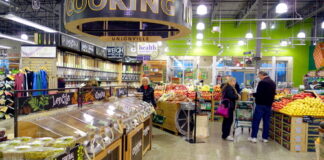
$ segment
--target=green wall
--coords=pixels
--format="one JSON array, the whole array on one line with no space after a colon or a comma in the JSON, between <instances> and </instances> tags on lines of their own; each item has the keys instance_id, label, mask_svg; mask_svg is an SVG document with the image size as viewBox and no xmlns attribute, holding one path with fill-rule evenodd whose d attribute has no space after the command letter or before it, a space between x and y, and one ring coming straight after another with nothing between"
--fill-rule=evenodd
<instances>
[{"instance_id":1,"label":"green wall","mask_svg":"<svg viewBox=\"0 0 324 160\"><path fill-rule=\"evenodd\" d=\"M255 22L243 22L239 27L235 28L233 22L223 22L221 26L221 34L211 32L211 26L219 26L219 23L214 23L213 25L209 25L208 20L204 19L202 20L194 19L192 34L187 37L192 39L192 46L187 45L184 39L168 41L169 51L167 54L171 56L216 56L220 49L215 44L219 35L224 40L227 38L238 38L236 39L229 39L220 42L225 44L224 50L221 56L243 56L243 52L255 50L256 44L256 39L249 40L245 46L238 46L237 43L239 39L244 39L245 35L250 30L256 38L256 26ZM262 48L262 56L292 56L294 61L293 66L293 81L295 86L302 84L303 75L308 72L309 66L309 50L310 42L306 40L306 45L298 45L283 47L280 46L280 39L287 39L290 37L297 37L297 33L300 31L304 31L306 33L306 37L311 37L311 32L312 22L308 21L294 26L294 27L288 30L285 26L285 22L276 23L276 29L267 29L262 31L262 36L269 39L262 39L262 47L276 47L274 48ZM196 46L196 22L205 22L206 28L203 32L204 35L203 46L199 47ZM300 40L295 40L292 44L300 44Z\"/></svg>"}]
</instances>

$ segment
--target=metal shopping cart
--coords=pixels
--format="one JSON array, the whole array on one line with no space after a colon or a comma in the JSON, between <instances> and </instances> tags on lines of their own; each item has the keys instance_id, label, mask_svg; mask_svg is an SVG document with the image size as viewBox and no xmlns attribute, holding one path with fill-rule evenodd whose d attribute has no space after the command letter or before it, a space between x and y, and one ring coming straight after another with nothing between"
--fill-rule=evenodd
<instances>
[{"instance_id":1,"label":"metal shopping cart","mask_svg":"<svg viewBox=\"0 0 324 160\"><path fill-rule=\"evenodd\" d=\"M252 101L238 101L237 104L237 106L235 110L234 127L233 132L233 136L235 136L235 131L239 128L241 128L243 134L244 128L249 128L249 133L251 132L252 124L253 115L254 109L254 102Z\"/></svg>"}]
</instances>

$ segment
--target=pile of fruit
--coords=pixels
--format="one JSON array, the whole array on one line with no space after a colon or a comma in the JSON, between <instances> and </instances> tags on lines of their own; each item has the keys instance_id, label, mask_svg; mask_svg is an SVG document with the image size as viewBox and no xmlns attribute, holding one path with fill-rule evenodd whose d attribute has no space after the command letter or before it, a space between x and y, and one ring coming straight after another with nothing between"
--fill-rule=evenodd
<instances>
[{"instance_id":1,"label":"pile of fruit","mask_svg":"<svg viewBox=\"0 0 324 160\"><path fill-rule=\"evenodd\" d=\"M282 92L281 93L277 93L275 96L275 100L279 100L283 98L288 96L286 93Z\"/></svg>"},{"instance_id":2,"label":"pile of fruit","mask_svg":"<svg viewBox=\"0 0 324 160\"><path fill-rule=\"evenodd\" d=\"M221 86L219 85L215 85L213 88L213 96L214 100L219 101L221 100L222 95L221 90Z\"/></svg>"},{"instance_id":3,"label":"pile of fruit","mask_svg":"<svg viewBox=\"0 0 324 160\"><path fill-rule=\"evenodd\" d=\"M172 103L188 102L189 102L192 100L185 95L181 94L177 94L173 92L168 92L170 93L166 93L161 96L158 101L164 101Z\"/></svg>"},{"instance_id":4,"label":"pile of fruit","mask_svg":"<svg viewBox=\"0 0 324 160\"><path fill-rule=\"evenodd\" d=\"M205 100L212 100L212 93L209 91L202 91L201 94L201 98L203 98Z\"/></svg>"},{"instance_id":5,"label":"pile of fruit","mask_svg":"<svg viewBox=\"0 0 324 160\"><path fill-rule=\"evenodd\" d=\"M164 86L162 85L157 85L156 87L155 85L154 91L154 95L155 99L159 99L164 93Z\"/></svg>"},{"instance_id":6,"label":"pile of fruit","mask_svg":"<svg viewBox=\"0 0 324 160\"><path fill-rule=\"evenodd\" d=\"M284 98L282 98L281 101L274 102L272 106L272 109L276 111L278 111L285 107L287 104L293 101L292 99Z\"/></svg>"},{"instance_id":7,"label":"pile of fruit","mask_svg":"<svg viewBox=\"0 0 324 160\"><path fill-rule=\"evenodd\" d=\"M173 84L169 84L171 85L167 85L166 88L166 93L173 92L176 94L183 95L187 95L188 91L187 87L185 85Z\"/></svg>"},{"instance_id":8,"label":"pile of fruit","mask_svg":"<svg viewBox=\"0 0 324 160\"><path fill-rule=\"evenodd\" d=\"M204 92L208 92L212 89L211 88L209 85L206 85L202 86L199 90L199 91Z\"/></svg>"},{"instance_id":9,"label":"pile of fruit","mask_svg":"<svg viewBox=\"0 0 324 160\"><path fill-rule=\"evenodd\" d=\"M302 116L306 115L311 116L323 116L324 114L324 104L322 100L318 98L313 98L307 97L303 99L298 99L292 102L288 103L285 107L280 110L281 113L287 114L293 116Z\"/></svg>"},{"instance_id":10,"label":"pile of fruit","mask_svg":"<svg viewBox=\"0 0 324 160\"><path fill-rule=\"evenodd\" d=\"M194 99L196 98L196 92L194 91L188 91L187 97L193 100Z\"/></svg>"},{"instance_id":11,"label":"pile of fruit","mask_svg":"<svg viewBox=\"0 0 324 160\"><path fill-rule=\"evenodd\" d=\"M305 99L306 97L315 98L314 94L312 93L308 93L303 92L293 95L293 99L297 100L298 99Z\"/></svg>"},{"instance_id":12,"label":"pile of fruit","mask_svg":"<svg viewBox=\"0 0 324 160\"><path fill-rule=\"evenodd\" d=\"M221 92L221 86L220 85L216 85L213 87L213 91L216 92Z\"/></svg>"}]
</instances>

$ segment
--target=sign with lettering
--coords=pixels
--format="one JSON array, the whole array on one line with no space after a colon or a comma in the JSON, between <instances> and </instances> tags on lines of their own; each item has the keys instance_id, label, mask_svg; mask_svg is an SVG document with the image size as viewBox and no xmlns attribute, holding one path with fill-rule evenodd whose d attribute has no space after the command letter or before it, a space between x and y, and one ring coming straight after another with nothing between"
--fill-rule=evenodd
<instances>
[{"instance_id":1,"label":"sign with lettering","mask_svg":"<svg viewBox=\"0 0 324 160\"><path fill-rule=\"evenodd\" d=\"M26 57L49 58L55 58L56 56L56 47L40 46L22 46L21 49L21 57Z\"/></svg>"},{"instance_id":2,"label":"sign with lettering","mask_svg":"<svg viewBox=\"0 0 324 160\"><path fill-rule=\"evenodd\" d=\"M124 47L107 47L107 57L111 59L119 59L123 58L124 54Z\"/></svg>"},{"instance_id":3,"label":"sign with lettering","mask_svg":"<svg viewBox=\"0 0 324 160\"><path fill-rule=\"evenodd\" d=\"M83 157L84 155L83 146L79 145L77 145L68 152L61 155L54 159L55 160L75 160L82 159L85 157Z\"/></svg>"},{"instance_id":4,"label":"sign with lettering","mask_svg":"<svg viewBox=\"0 0 324 160\"><path fill-rule=\"evenodd\" d=\"M104 58L107 58L107 50L100 47L96 47L96 55Z\"/></svg>"},{"instance_id":5,"label":"sign with lettering","mask_svg":"<svg viewBox=\"0 0 324 160\"><path fill-rule=\"evenodd\" d=\"M61 35L61 44L59 44L63 47L69 48L77 51L80 51L80 41L72 37L67 36L65 35Z\"/></svg>"},{"instance_id":6,"label":"sign with lettering","mask_svg":"<svg viewBox=\"0 0 324 160\"><path fill-rule=\"evenodd\" d=\"M143 149L142 145L143 129L139 130L132 138L132 144L131 159L134 160L142 160L142 155Z\"/></svg>"},{"instance_id":7,"label":"sign with lettering","mask_svg":"<svg viewBox=\"0 0 324 160\"><path fill-rule=\"evenodd\" d=\"M127 95L127 88L117 88L116 91L116 96L119 97L126 95Z\"/></svg>"},{"instance_id":8,"label":"sign with lettering","mask_svg":"<svg viewBox=\"0 0 324 160\"><path fill-rule=\"evenodd\" d=\"M143 61L147 61L151 60L151 56L149 55L138 55L137 58L137 60Z\"/></svg>"},{"instance_id":9,"label":"sign with lettering","mask_svg":"<svg viewBox=\"0 0 324 160\"><path fill-rule=\"evenodd\" d=\"M94 98L97 100L101 100L105 98L106 96L106 91L102 88L96 88L93 90Z\"/></svg>"},{"instance_id":10,"label":"sign with lettering","mask_svg":"<svg viewBox=\"0 0 324 160\"><path fill-rule=\"evenodd\" d=\"M65 107L72 104L72 98L74 93L72 92L68 92L70 93L61 93L50 95L44 95L28 97L19 97L18 99L19 105L20 109L19 107L20 114L27 114L40 111L53 109L56 108L60 108Z\"/></svg>"},{"instance_id":11,"label":"sign with lettering","mask_svg":"<svg viewBox=\"0 0 324 160\"><path fill-rule=\"evenodd\" d=\"M137 48L138 54L144 55L153 54L158 52L158 44L156 43L150 43L145 42L141 43L138 43L138 50Z\"/></svg>"},{"instance_id":12,"label":"sign with lettering","mask_svg":"<svg viewBox=\"0 0 324 160\"><path fill-rule=\"evenodd\" d=\"M96 53L94 52L95 50L95 46L92 45L84 42L81 42L81 51L87 53L92 54Z\"/></svg>"}]
</instances>

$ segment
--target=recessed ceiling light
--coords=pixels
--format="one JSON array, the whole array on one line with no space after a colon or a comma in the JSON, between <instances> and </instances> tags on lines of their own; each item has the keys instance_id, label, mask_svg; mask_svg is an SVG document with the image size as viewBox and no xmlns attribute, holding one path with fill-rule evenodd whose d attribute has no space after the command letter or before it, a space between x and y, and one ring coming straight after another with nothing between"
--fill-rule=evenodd
<instances>
[{"instance_id":1,"label":"recessed ceiling light","mask_svg":"<svg viewBox=\"0 0 324 160\"><path fill-rule=\"evenodd\" d=\"M207 9L206 5L201 4L201 6L200 4L197 8L197 14L200 15L206 15L207 13Z\"/></svg>"},{"instance_id":2,"label":"recessed ceiling light","mask_svg":"<svg viewBox=\"0 0 324 160\"><path fill-rule=\"evenodd\" d=\"M298 33L297 37L300 38L305 38L306 36L305 32L302 31Z\"/></svg>"},{"instance_id":3,"label":"recessed ceiling light","mask_svg":"<svg viewBox=\"0 0 324 160\"><path fill-rule=\"evenodd\" d=\"M286 13L288 11L288 7L286 3L279 3L276 7L276 13L281 14Z\"/></svg>"},{"instance_id":4,"label":"recessed ceiling light","mask_svg":"<svg viewBox=\"0 0 324 160\"><path fill-rule=\"evenodd\" d=\"M285 41L281 41L280 44L282 46L287 46L288 44L288 42L284 40Z\"/></svg>"},{"instance_id":5,"label":"recessed ceiling light","mask_svg":"<svg viewBox=\"0 0 324 160\"><path fill-rule=\"evenodd\" d=\"M200 46L198 47L202 46L202 41L197 41L196 44L196 46Z\"/></svg>"},{"instance_id":6,"label":"recessed ceiling light","mask_svg":"<svg viewBox=\"0 0 324 160\"><path fill-rule=\"evenodd\" d=\"M238 43L239 46L241 46L245 45L245 42L243 40L239 40Z\"/></svg>"},{"instance_id":7,"label":"recessed ceiling light","mask_svg":"<svg viewBox=\"0 0 324 160\"><path fill-rule=\"evenodd\" d=\"M201 22L197 23L197 27L196 25L197 30L204 30L205 28L205 24Z\"/></svg>"},{"instance_id":8,"label":"recessed ceiling light","mask_svg":"<svg viewBox=\"0 0 324 160\"><path fill-rule=\"evenodd\" d=\"M203 34L202 33L198 33L196 36L196 39L201 40L203 39Z\"/></svg>"},{"instance_id":9,"label":"recessed ceiling light","mask_svg":"<svg viewBox=\"0 0 324 160\"><path fill-rule=\"evenodd\" d=\"M253 37L253 34L250 32L246 34L245 38L250 39L254 38Z\"/></svg>"},{"instance_id":10,"label":"recessed ceiling light","mask_svg":"<svg viewBox=\"0 0 324 160\"><path fill-rule=\"evenodd\" d=\"M267 24L265 22L261 22L261 30L263 30L267 28Z\"/></svg>"}]
</instances>

